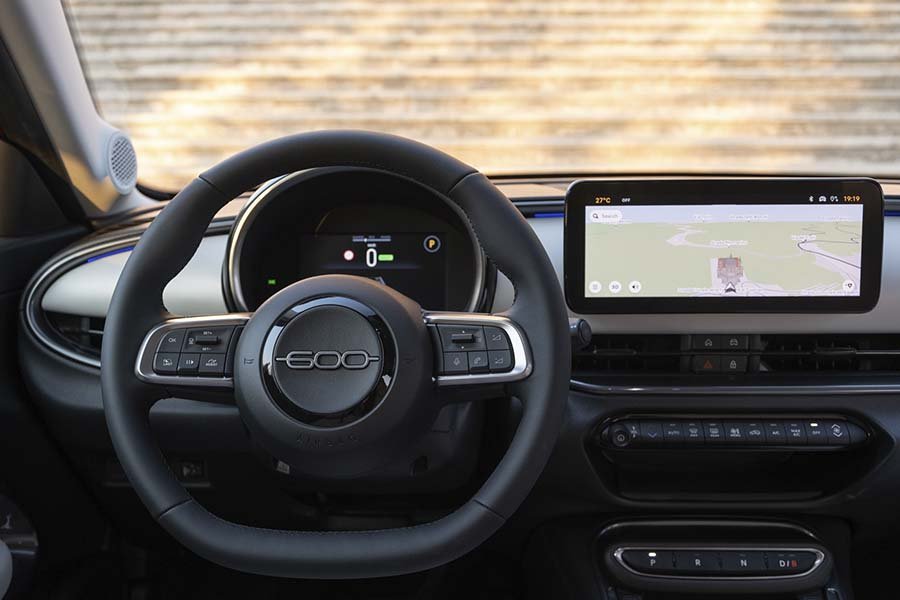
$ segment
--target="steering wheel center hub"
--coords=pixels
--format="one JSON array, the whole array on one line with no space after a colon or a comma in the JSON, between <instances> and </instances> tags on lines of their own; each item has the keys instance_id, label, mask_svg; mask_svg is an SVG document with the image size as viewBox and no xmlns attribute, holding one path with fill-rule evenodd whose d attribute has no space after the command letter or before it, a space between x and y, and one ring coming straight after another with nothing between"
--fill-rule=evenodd
<instances>
[{"instance_id":1,"label":"steering wheel center hub","mask_svg":"<svg viewBox=\"0 0 900 600\"><path fill-rule=\"evenodd\" d=\"M282 314L270 330L263 347L262 366L266 387L273 400L286 412L301 422L322 427L339 426L363 417L383 399L393 379L395 363L391 335L385 322L369 307L351 299L336 297L313 300L299 304Z\"/></svg>"},{"instance_id":2,"label":"steering wheel center hub","mask_svg":"<svg viewBox=\"0 0 900 600\"><path fill-rule=\"evenodd\" d=\"M235 396L244 422L258 448L268 456L290 465L293 473L332 479L355 477L390 461L426 432L436 416L437 405L420 401L433 391L433 361L430 339L419 304L383 285L364 278L338 275L307 278L283 289L266 301L247 323L236 349L234 378Z\"/></svg>"}]
</instances>

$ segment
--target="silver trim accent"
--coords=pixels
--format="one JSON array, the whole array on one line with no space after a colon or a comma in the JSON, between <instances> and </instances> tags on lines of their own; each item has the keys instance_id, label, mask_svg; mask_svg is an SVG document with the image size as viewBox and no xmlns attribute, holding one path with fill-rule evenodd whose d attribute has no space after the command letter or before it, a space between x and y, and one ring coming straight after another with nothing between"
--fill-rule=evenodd
<instances>
[{"instance_id":1,"label":"silver trim accent","mask_svg":"<svg viewBox=\"0 0 900 600\"><path fill-rule=\"evenodd\" d=\"M679 519L644 519L637 517L626 520L618 521L605 526L597 536L602 537L613 531L630 528L653 527L715 527L758 528L764 527L776 529L786 529L797 532L816 541L816 536L808 529L794 523L777 521L726 519L705 519L701 518Z\"/></svg>"},{"instance_id":2,"label":"silver trim accent","mask_svg":"<svg viewBox=\"0 0 900 600\"><path fill-rule=\"evenodd\" d=\"M233 389L233 377L214 377L159 375L153 371L153 363L158 345L165 333L174 329L183 329L201 326L217 326L244 325L250 318L250 314L239 314L178 318L167 320L151 329L146 335L141 345L136 358L134 371L137 378L146 383L184 387L203 388Z\"/></svg>"},{"instance_id":3,"label":"silver trim accent","mask_svg":"<svg viewBox=\"0 0 900 600\"><path fill-rule=\"evenodd\" d=\"M500 373L491 373L460 375L437 375L436 380L438 386L449 386L506 383L522 380L530 376L533 367L530 350L527 339L515 322L505 316L474 313L443 313L437 312L425 314L424 318L427 325L449 324L456 325L466 324L499 327L505 331L510 341L513 360L513 367L511 371Z\"/></svg>"},{"instance_id":4,"label":"silver trim accent","mask_svg":"<svg viewBox=\"0 0 900 600\"><path fill-rule=\"evenodd\" d=\"M698 581L734 581L781 580L805 577L813 573L824 561L825 555L820 549L809 547L781 547L762 544L755 547L751 546L735 546L731 547L715 546L693 546L689 547L675 546L669 546L664 543L656 546L619 546L613 551L613 556L622 568L633 574L641 577ZM639 571L627 565L621 555L628 550L700 551L757 551L810 552L816 555L814 563L809 569L801 573L777 575L733 576L725 575L698 575L694 576L682 575L653 574Z\"/></svg>"},{"instance_id":5,"label":"silver trim accent","mask_svg":"<svg viewBox=\"0 0 900 600\"><path fill-rule=\"evenodd\" d=\"M329 167L299 171L271 179L260 186L251 196L238 216L234 223L226 251L226 282L237 309L241 311L249 311L241 286L239 258L243 250L244 239L259 210L269 202L280 187L301 176L315 177L319 171L328 172ZM469 224L469 220L457 205L431 189L435 196L443 200L460 218L469 235L476 255L476 275L471 297L465 310L470 311L476 310L485 285L486 271L486 256ZM399 174L383 171L397 177L420 184ZM373 169L358 169L381 172Z\"/></svg>"},{"instance_id":6,"label":"silver trim accent","mask_svg":"<svg viewBox=\"0 0 900 600\"><path fill-rule=\"evenodd\" d=\"M100 361L78 353L56 342L45 333L38 323L35 312L39 305L34 295L46 283L50 282L51 278L60 276L72 268L77 267L83 260L92 256L134 245L141 237L137 235L85 247L70 254L60 256L45 265L41 274L29 287L27 294L24 300L24 314L26 323L33 334L40 342L55 352L76 362L100 369Z\"/></svg>"}]
</instances>

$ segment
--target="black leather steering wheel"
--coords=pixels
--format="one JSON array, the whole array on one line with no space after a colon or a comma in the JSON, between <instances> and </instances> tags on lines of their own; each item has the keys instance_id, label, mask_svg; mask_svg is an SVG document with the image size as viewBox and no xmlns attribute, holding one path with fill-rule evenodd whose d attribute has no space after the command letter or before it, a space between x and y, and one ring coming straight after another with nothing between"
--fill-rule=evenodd
<instances>
[{"instance_id":1,"label":"black leather steering wheel","mask_svg":"<svg viewBox=\"0 0 900 600\"><path fill-rule=\"evenodd\" d=\"M237 154L200 175L172 200L145 232L122 271L109 308L105 327L101 374L106 419L115 450L135 491L160 525L193 552L228 568L265 575L302 578L357 578L396 575L429 569L462 556L489 538L522 503L548 460L562 421L570 374L570 350L565 305L554 269L534 232L513 204L480 172L437 150L406 139L372 132L324 131L280 138ZM447 199L465 215L489 259L515 284L515 304L505 314L426 313L414 301L370 280L345 276L323 276L300 281L278 292L254 313L178 319L164 311L162 290L192 257L215 213L229 200L274 176L322 166L351 166L381 170L419 183ZM149 424L148 410L157 399L174 396L221 401L222 394L233 394L251 439L272 456L299 472L350 479L385 462L429 428L444 398L477 398L482 387L520 398L524 410L508 451L476 494L460 508L436 521L412 527L371 531L304 532L256 528L221 520L198 504L173 475L153 438ZM207 374L180 368L184 358L164 352L175 344L209 345L227 365ZM445 363L447 349L466 350L469 343L499 348L498 368L473 366L469 375ZM461 329L464 336L451 339L443 334Z\"/></svg>"}]
</instances>

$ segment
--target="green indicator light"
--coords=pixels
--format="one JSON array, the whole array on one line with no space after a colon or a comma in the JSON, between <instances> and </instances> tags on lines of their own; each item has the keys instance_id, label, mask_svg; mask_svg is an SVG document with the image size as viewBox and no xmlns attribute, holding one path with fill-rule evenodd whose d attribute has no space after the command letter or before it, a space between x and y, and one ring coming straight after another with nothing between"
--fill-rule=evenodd
<instances>
[{"instance_id":1,"label":"green indicator light","mask_svg":"<svg viewBox=\"0 0 900 600\"><path fill-rule=\"evenodd\" d=\"M378 254L378 261L381 262L390 262L394 261L394 254L389 253L386 253L382 254Z\"/></svg>"},{"instance_id":2,"label":"green indicator light","mask_svg":"<svg viewBox=\"0 0 900 600\"><path fill-rule=\"evenodd\" d=\"M277 285L277 280L274 278L270 278L266 281L269 286L273 286Z\"/></svg>"}]
</instances>

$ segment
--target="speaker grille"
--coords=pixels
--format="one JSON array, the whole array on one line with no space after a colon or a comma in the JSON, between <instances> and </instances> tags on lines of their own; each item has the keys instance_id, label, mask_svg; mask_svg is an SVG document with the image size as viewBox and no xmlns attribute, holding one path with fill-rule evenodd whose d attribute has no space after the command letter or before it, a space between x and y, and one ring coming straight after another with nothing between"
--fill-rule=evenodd
<instances>
[{"instance_id":1,"label":"speaker grille","mask_svg":"<svg viewBox=\"0 0 900 600\"><path fill-rule=\"evenodd\" d=\"M137 170L137 161L133 147L128 137L121 133L117 133L111 138L108 148L108 170L111 181L121 195L129 194L133 189L136 182Z\"/></svg>"}]
</instances>

